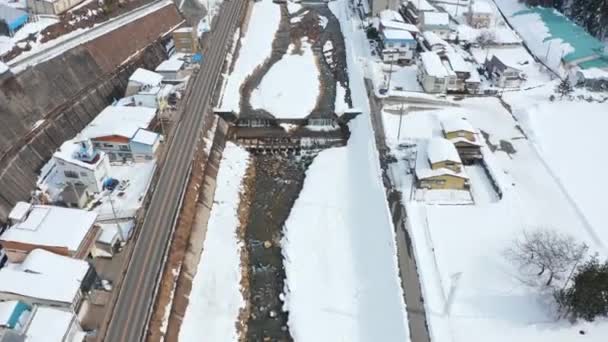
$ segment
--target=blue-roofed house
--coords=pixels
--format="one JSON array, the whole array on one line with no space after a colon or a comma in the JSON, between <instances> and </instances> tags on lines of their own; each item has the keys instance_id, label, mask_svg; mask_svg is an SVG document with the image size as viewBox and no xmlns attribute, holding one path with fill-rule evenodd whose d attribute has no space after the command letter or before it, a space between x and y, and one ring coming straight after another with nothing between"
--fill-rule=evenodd
<instances>
[{"instance_id":1,"label":"blue-roofed house","mask_svg":"<svg viewBox=\"0 0 608 342\"><path fill-rule=\"evenodd\" d=\"M582 28L555 10L550 8L535 7L515 13L512 17L515 23L515 27L536 56L547 61L550 67L556 68L559 60L562 70L569 71L576 69L588 69L595 68L608 70L608 49L605 44L591 35ZM547 30L530 29L522 30L521 28L531 27L526 23L540 19Z\"/></svg>"},{"instance_id":2,"label":"blue-roofed house","mask_svg":"<svg viewBox=\"0 0 608 342\"><path fill-rule=\"evenodd\" d=\"M1 4L0 5L0 35L13 36L15 32L28 22L29 16L27 12L20 9L14 8Z\"/></svg>"},{"instance_id":3,"label":"blue-roofed house","mask_svg":"<svg viewBox=\"0 0 608 342\"><path fill-rule=\"evenodd\" d=\"M380 34L382 42L382 57L384 62L408 62L412 60L414 56L414 51L416 50L417 42L409 31L389 29L383 29Z\"/></svg>"}]
</instances>

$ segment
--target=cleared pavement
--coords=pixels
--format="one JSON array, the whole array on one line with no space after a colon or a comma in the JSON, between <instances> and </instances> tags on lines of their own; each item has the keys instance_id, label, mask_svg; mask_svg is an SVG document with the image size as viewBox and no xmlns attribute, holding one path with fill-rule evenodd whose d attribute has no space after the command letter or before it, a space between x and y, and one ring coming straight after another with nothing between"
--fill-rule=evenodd
<instances>
[{"instance_id":1,"label":"cleared pavement","mask_svg":"<svg viewBox=\"0 0 608 342\"><path fill-rule=\"evenodd\" d=\"M109 342L132 341L141 341L145 339L147 326L154 302L160 276L166 256L176 216L179 209L181 198L189 173L198 139L200 139L205 115L209 115L209 108L215 86L220 75L229 45L242 13L247 5L246 0L230 0L223 3L217 18L216 25L210 35L203 52L205 59L195 79L190 97L174 135L173 140L168 150L159 179L138 237L135 242L134 249L113 310L112 318L106 332L104 340Z\"/></svg>"}]
</instances>

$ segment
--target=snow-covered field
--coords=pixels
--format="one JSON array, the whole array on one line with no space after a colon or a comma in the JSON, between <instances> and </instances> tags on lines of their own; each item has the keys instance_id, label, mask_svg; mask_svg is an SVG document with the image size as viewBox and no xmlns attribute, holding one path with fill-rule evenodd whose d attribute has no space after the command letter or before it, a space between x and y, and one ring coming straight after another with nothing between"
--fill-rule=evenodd
<instances>
[{"instance_id":1,"label":"snow-covered field","mask_svg":"<svg viewBox=\"0 0 608 342\"><path fill-rule=\"evenodd\" d=\"M214 201L209 220L202 255L193 282L188 306L185 313L179 336L179 341L237 341L238 335L236 327L239 311L245 304L240 287L241 275L240 262L240 251L241 247L237 237L237 231L239 223L238 210L240 199L241 183L247 168L249 157L247 152L241 148L229 142L225 148L217 179L217 186Z\"/></svg>"},{"instance_id":2,"label":"snow-covered field","mask_svg":"<svg viewBox=\"0 0 608 342\"><path fill-rule=\"evenodd\" d=\"M254 71L256 67L264 62L266 58L270 57L272 49L272 43L280 22L280 6L272 2L272 0L262 0L253 4L249 23L240 42L241 44L233 70L227 80L221 106L224 109L239 112L240 94L240 88L247 77Z\"/></svg>"},{"instance_id":3,"label":"snow-covered field","mask_svg":"<svg viewBox=\"0 0 608 342\"><path fill-rule=\"evenodd\" d=\"M604 253L603 247L585 228L584 221L553 177L531 142L526 139L518 127L518 123L496 98L469 98L459 102L461 108L448 108L432 111L416 111L403 116L401 139L397 142L398 115L384 113L384 122L388 143L394 148L400 142L440 135L439 118L454 115L466 118L475 127L488 134L491 145L511 144L515 152L483 150L492 172L498 179L504 197L500 201L490 185L490 179L480 170L468 167L475 205L450 206L432 205L405 199L409 217L408 226L411 232L423 289L424 300L432 338L436 341L571 341L581 328L586 331L586 339L599 342L608 331L608 325L580 323L572 325L565 321L556 320L549 295L524 285L518 280L516 268L505 260L503 252L525 229L546 228L572 235L591 246L591 250ZM393 178L402 178L396 182L406 194L410 191L412 176L406 174L404 162L400 161L391 169ZM546 130L551 132L547 139L560 139L566 132L552 132L556 127L574 127L563 124L547 125ZM572 153L554 152L562 157L559 161L563 165L572 164L573 169L582 164L571 162ZM555 120L555 113L548 108L543 124ZM563 139L562 147L576 139Z\"/></svg>"},{"instance_id":4,"label":"snow-covered field","mask_svg":"<svg viewBox=\"0 0 608 342\"><path fill-rule=\"evenodd\" d=\"M296 51L293 43L289 48L286 54L270 68L258 88L253 91L251 97L251 104L254 109L261 108L266 110L278 118L292 119L303 118L309 115L314 108L320 92L320 75L310 43L303 39L300 51Z\"/></svg>"},{"instance_id":5,"label":"snow-covered field","mask_svg":"<svg viewBox=\"0 0 608 342\"><path fill-rule=\"evenodd\" d=\"M348 146L324 151L320 153L309 168L303 189L287 221L283 247L285 258L287 292L285 306L290 312L289 321L290 331L296 341L408 341L409 337L406 312L397 269L395 238L382 185L376 149L374 145L366 93L363 82L362 65L357 56L369 56L364 35L347 16L346 1L339 0L328 5L339 19L346 42L350 85L355 106L364 112L349 125L352 133Z\"/></svg>"}]
</instances>

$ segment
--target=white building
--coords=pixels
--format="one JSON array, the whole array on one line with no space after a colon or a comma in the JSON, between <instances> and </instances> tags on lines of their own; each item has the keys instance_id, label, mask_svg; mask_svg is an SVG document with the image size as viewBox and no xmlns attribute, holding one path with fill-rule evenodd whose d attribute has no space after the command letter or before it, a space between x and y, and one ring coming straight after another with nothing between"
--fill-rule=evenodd
<instances>
[{"instance_id":1,"label":"white building","mask_svg":"<svg viewBox=\"0 0 608 342\"><path fill-rule=\"evenodd\" d=\"M378 15L383 11L389 9L393 10L397 10L399 6L400 1L396 0L369 0L369 4L371 8L372 17L373 16L377 16Z\"/></svg>"},{"instance_id":2,"label":"white building","mask_svg":"<svg viewBox=\"0 0 608 342\"><path fill-rule=\"evenodd\" d=\"M42 14L49 15L58 15L63 13L79 4L83 2L83 0L27 0L26 3L28 9L30 13L38 15Z\"/></svg>"},{"instance_id":3,"label":"white building","mask_svg":"<svg viewBox=\"0 0 608 342\"><path fill-rule=\"evenodd\" d=\"M426 12L435 12L438 10L426 0L407 0L402 3L400 10L404 17L408 19L409 22L418 25L420 22L422 14Z\"/></svg>"},{"instance_id":4,"label":"white building","mask_svg":"<svg viewBox=\"0 0 608 342\"><path fill-rule=\"evenodd\" d=\"M58 254L84 260L93 248L100 230L94 223L97 217L97 213L83 210L43 205L30 205L21 201L11 212L11 226L0 235L0 242L10 261L14 263L22 262L33 250L42 249Z\"/></svg>"},{"instance_id":5,"label":"white building","mask_svg":"<svg viewBox=\"0 0 608 342\"><path fill-rule=\"evenodd\" d=\"M101 192L103 189L103 181L107 178L110 167L108 157L103 151L95 151L89 141L82 141L68 140L62 144L58 151L53 154L53 159L55 166L54 172L62 177L65 183L69 183L86 186L87 190L92 193Z\"/></svg>"},{"instance_id":6,"label":"white building","mask_svg":"<svg viewBox=\"0 0 608 342\"><path fill-rule=\"evenodd\" d=\"M123 106L110 106L103 110L78 136L78 140L90 140L93 146L96 151L101 151L107 154L110 162L121 161L133 161L150 160L154 158L158 146L161 139L159 134L145 130L151 127L156 115L156 108ZM141 146L149 142L150 146Z\"/></svg>"},{"instance_id":7,"label":"white building","mask_svg":"<svg viewBox=\"0 0 608 342\"><path fill-rule=\"evenodd\" d=\"M13 268L6 268L0 269L0 300L18 300L33 305L52 306L76 312L80 305L83 295L81 288L87 288L91 285L84 283L94 281L94 273L88 263L84 261L61 256L41 250L36 250L21 264Z\"/></svg>"},{"instance_id":8,"label":"white building","mask_svg":"<svg viewBox=\"0 0 608 342\"><path fill-rule=\"evenodd\" d=\"M185 62L177 57L172 57L174 58L161 62L163 63L159 64L155 70L155 72L163 76L163 82L168 83L176 83L183 82L186 76L185 73Z\"/></svg>"},{"instance_id":9,"label":"white building","mask_svg":"<svg viewBox=\"0 0 608 342\"><path fill-rule=\"evenodd\" d=\"M380 34L382 41L382 56L384 62L405 61L407 62L412 60L414 56L414 52L416 49L417 43L413 36L407 31L399 30L383 29Z\"/></svg>"},{"instance_id":10,"label":"white building","mask_svg":"<svg viewBox=\"0 0 608 342\"><path fill-rule=\"evenodd\" d=\"M418 72L417 74L418 80L421 84L424 90L429 93L442 93L446 92L448 74L438 55L433 52L424 52L420 54L420 61L418 64Z\"/></svg>"},{"instance_id":11,"label":"white building","mask_svg":"<svg viewBox=\"0 0 608 342\"><path fill-rule=\"evenodd\" d=\"M453 48L444 40L432 31L426 31L422 33L422 34L427 46L430 50L441 54L449 51L453 51Z\"/></svg>"},{"instance_id":12,"label":"white building","mask_svg":"<svg viewBox=\"0 0 608 342\"><path fill-rule=\"evenodd\" d=\"M125 94L125 96L133 95L137 93L146 88L158 87L162 84L163 77L161 74L141 68L139 68L130 76Z\"/></svg>"},{"instance_id":13,"label":"white building","mask_svg":"<svg viewBox=\"0 0 608 342\"><path fill-rule=\"evenodd\" d=\"M49 341L64 342L81 342L85 340L86 334L82 329L74 313L68 310L63 310L56 308L41 306L34 306L31 315L28 325L25 328L24 333L27 342L45 342Z\"/></svg>"},{"instance_id":14,"label":"white building","mask_svg":"<svg viewBox=\"0 0 608 342\"><path fill-rule=\"evenodd\" d=\"M467 20L469 25L475 28L488 28L491 24L493 18L494 12L490 4L484 0L471 0L468 11L466 15Z\"/></svg>"},{"instance_id":15,"label":"white building","mask_svg":"<svg viewBox=\"0 0 608 342\"><path fill-rule=\"evenodd\" d=\"M449 17L448 13L440 12L424 12L421 17L420 26L421 31L431 31L438 35L441 39L448 39L450 32L449 21Z\"/></svg>"},{"instance_id":16,"label":"white building","mask_svg":"<svg viewBox=\"0 0 608 342\"><path fill-rule=\"evenodd\" d=\"M134 94L124 97L116 102L115 106L121 106L144 107L158 109L160 103L164 98L164 92L165 94L164 86L155 86L153 87L144 87L138 92Z\"/></svg>"}]
</instances>

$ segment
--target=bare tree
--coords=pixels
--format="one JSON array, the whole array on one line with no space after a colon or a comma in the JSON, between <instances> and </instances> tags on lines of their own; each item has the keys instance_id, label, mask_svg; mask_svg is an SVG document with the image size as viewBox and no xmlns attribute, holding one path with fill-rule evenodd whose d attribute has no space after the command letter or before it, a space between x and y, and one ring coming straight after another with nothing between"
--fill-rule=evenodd
<instances>
[{"instance_id":1,"label":"bare tree","mask_svg":"<svg viewBox=\"0 0 608 342\"><path fill-rule=\"evenodd\" d=\"M493 31L485 29L478 35L476 39L476 43L482 48L486 48L487 46L495 43L496 41L496 35Z\"/></svg>"},{"instance_id":2,"label":"bare tree","mask_svg":"<svg viewBox=\"0 0 608 342\"><path fill-rule=\"evenodd\" d=\"M522 238L515 240L512 247L507 249L505 252L506 257L517 265L524 275L524 281L530 281L537 284L539 280L546 286L551 286L554 280L563 279L563 275L569 275L581 260L585 257L588 247L586 244L577 243L572 236L559 233L553 230L544 229L540 229L531 232L525 231Z\"/></svg>"}]
</instances>

